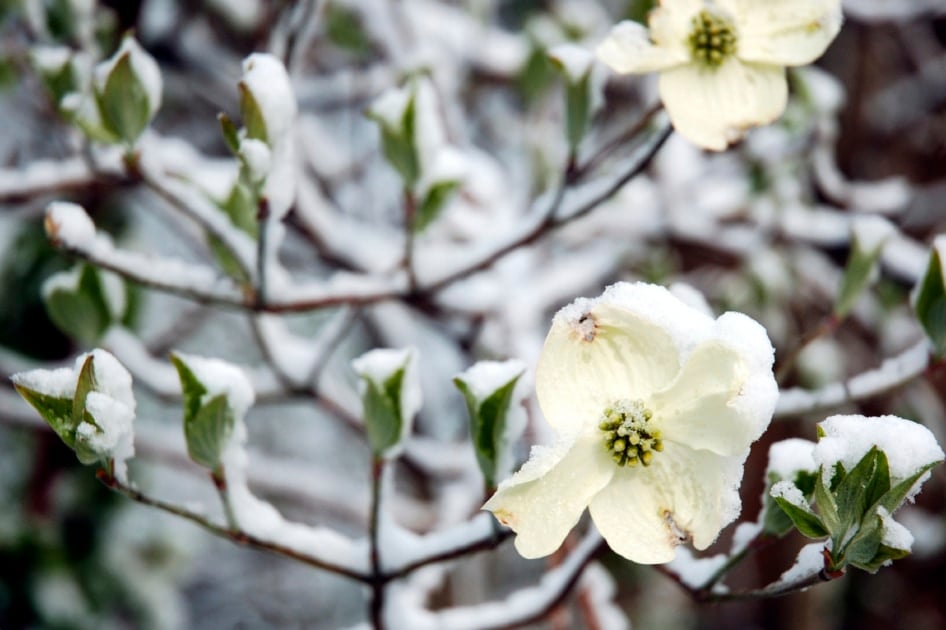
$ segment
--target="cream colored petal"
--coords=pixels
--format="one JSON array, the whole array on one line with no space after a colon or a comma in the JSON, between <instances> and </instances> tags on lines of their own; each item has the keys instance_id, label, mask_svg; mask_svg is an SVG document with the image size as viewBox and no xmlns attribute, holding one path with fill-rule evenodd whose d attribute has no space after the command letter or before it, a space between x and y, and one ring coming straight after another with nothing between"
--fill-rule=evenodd
<instances>
[{"instance_id":1,"label":"cream colored petal","mask_svg":"<svg viewBox=\"0 0 946 630\"><path fill-rule=\"evenodd\" d=\"M764 328L747 316L737 313L726 313L716 321L711 337L698 346L686 359L678 377L667 389L656 394L650 401L656 425L662 432L664 440L684 444L695 449L706 449L720 455L729 456L745 453L752 442L759 438L770 422L778 395L778 389L772 370L774 352Z\"/></svg>"},{"instance_id":2,"label":"cream colored petal","mask_svg":"<svg viewBox=\"0 0 946 630\"><path fill-rule=\"evenodd\" d=\"M686 306L660 286L621 283L610 288L597 300L580 299L555 316L536 369L536 390L539 403L548 422L560 433L574 433L597 425L605 408L619 400L646 400L652 393L662 389L675 378L680 368L679 360L680 350L675 337L684 326L699 329L713 320Z\"/></svg>"},{"instance_id":3,"label":"cream colored petal","mask_svg":"<svg viewBox=\"0 0 946 630\"><path fill-rule=\"evenodd\" d=\"M596 52L598 59L615 71L621 73L646 73L660 70L684 63L688 60L688 55L677 47L663 47L655 45L651 40L647 29L639 23L631 21L623 21L613 27L607 37L598 45Z\"/></svg>"},{"instance_id":4,"label":"cream colored petal","mask_svg":"<svg viewBox=\"0 0 946 630\"><path fill-rule=\"evenodd\" d=\"M697 451L669 443L663 452L656 453L651 466L621 469L608 486L594 497L590 505L591 516L597 528L613 550L632 561L648 564L662 563L673 559L677 545L689 539L697 549L704 549L714 542L721 530L738 516L741 506L738 489L742 474L743 458L722 457L706 451Z\"/></svg>"},{"instance_id":5,"label":"cream colored petal","mask_svg":"<svg viewBox=\"0 0 946 630\"><path fill-rule=\"evenodd\" d=\"M658 7L651 11L648 21L651 37L655 44L663 48L674 51L678 54L682 53L685 58L689 58L689 50L687 41L693 26L693 19L704 7L704 0L661 0Z\"/></svg>"},{"instance_id":6,"label":"cream colored petal","mask_svg":"<svg viewBox=\"0 0 946 630\"><path fill-rule=\"evenodd\" d=\"M529 460L518 473L504 482L483 507L493 513L499 521L517 532L515 547L523 557L534 558L548 555L556 551L577 522L593 496L608 483L618 468L610 458L598 434L589 432L573 442L563 442L551 448L539 447L534 448Z\"/></svg>"},{"instance_id":7,"label":"cream colored petal","mask_svg":"<svg viewBox=\"0 0 946 630\"><path fill-rule=\"evenodd\" d=\"M714 70L695 63L664 71L660 76L659 91L674 128L687 139L704 148L719 151L741 138L748 128L772 122L782 114L787 102L787 83L783 69L778 67L743 63L733 58Z\"/></svg>"},{"instance_id":8,"label":"cream colored petal","mask_svg":"<svg viewBox=\"0 0 946 630\"><path fill-rule=\"evenodd\" d=\"M735 18L738 35L738 56L743 60L783 66L808 64L820 57L839 32L843 20L840 0L718 0Z\"/></svg>"}]
</instances>

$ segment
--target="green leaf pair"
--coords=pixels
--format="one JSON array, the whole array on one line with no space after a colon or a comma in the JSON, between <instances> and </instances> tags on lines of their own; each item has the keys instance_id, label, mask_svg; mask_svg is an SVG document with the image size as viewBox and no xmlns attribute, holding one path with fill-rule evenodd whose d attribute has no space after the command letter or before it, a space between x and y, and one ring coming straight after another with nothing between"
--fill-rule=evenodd
<instances>
[{"instance_id":1,"label":"green leaf pair","mask_svg":"<svg viewBox=\"0 0 946 630\"><path fill-rule=\"evenodd\" d=\"M813 496L817 509L817 514L809 508L794 504L781 497L773 499L801 533L811 539L830 538L830 571L840 571L849 565L874 573L885 563L908 555L910 550L893 548L884 544L884 513L889 516L901 505L918 479L939 462L923 466L908 478L892 484L888 461L883 451L873 446L850 471L846 471L841 463L836 464L828 482L822 469L816 477Z\"/></svg>"},{"instance_id":2,"label":"green leaf pair","mask_svg":"<svg viewBox=\"0 0 946 630\"><path fill-rule=\"evenodd\" d=\"M114 297L110 300L103 273L90 265L82 263L71 270L51 277L44 286L43 296L48 315L53 323L66 334L85 345L93 345L112 324L121 320L124 316L124 306L124 299L119 300L120 304L114 304ZM116 290L125 292L125 284L115 276Z\"/></svg>"},{"instance_id":3,"label":"green leaf pair","mask_svg":"<svg viewBox=\"0 0 946 630\"><path fill-rule=\"evenodd\" d=\"M78 427L84 422L99 427L95 420L85 407L86 398L90 392L98 390L94 368L94 356L90 354L83 363L79 372L75 390L72 396L57 395L43 392L26 385L28 375L16 375L24 378L14 378L14 386L17 391L43 418L66 445L75 452L80 462L87 465L101 461L101 455L87 445L77 431Z\"/></svg>"},{"instance_id":4,"label":"green leaf pair","mask_svg":"<svg viewBox=\"0 0 946 630\"><path fill-rule=\"evenodd\" d=\"M227 398L226 393L222 393L205 400L208 391L181 356L172 354L171 360L177 370L182 386L184 418L184 431L189 457L200 465L208 468L216 474L220 469L222 455L232 435L236 422L235 414Z\"/></svg>"},{"instance_id":5,"label":"green leaf pair","mask_svg":"<svg viewBox=\"0 0 946 630\"><path fill-rule=\"evenodd\" d=\"M509 380L483 397L478 396L467 380L465 374L461 374L452 380L464 397L470 417L471 437L477 460L483 474L487 488L495 488L499 478L505 471L500 470L501 459L507 454L503 452L510 448L508 433L508 423L516 385L522 375L522 370Z\"/></svg>"}]
</instances>

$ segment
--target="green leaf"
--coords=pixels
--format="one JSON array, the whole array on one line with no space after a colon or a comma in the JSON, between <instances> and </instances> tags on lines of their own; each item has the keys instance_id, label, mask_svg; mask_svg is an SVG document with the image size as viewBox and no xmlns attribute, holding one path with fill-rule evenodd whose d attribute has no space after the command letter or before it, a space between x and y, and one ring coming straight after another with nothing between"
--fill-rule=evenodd
<instances>
[{"instance_id":1,"label":"green leaf","mask_svg":"<svg viewBox=\"0 0 946 630\"><path fill-rule=\"evenodd\" d=\"M207 393L207 390L181 358L172 352L170 358L178 373L182 388L184 411L184 421L186 423L196 415L200 409L203 396Z\"/></svg>"},{"instance_id":2,"label":"green leaf","mask_svg":"<svg viewBox=\"0 0 946 630\"><path fill-rule=\"evenodd\" d=\"M126 52L119 59L107 77L104 88L97 98L104 127L129 145L133 145L149 123L152 114L147 93L144 86L134 71L131 62L131 52Z\"/></svg>"},{"instance_id":3,"label":"green leaf","mask_svg":"<svg viewBox=\"0 0 946 630\"><path fill-rule=\"evenodd\" d=\"M255 97L242 80L238 85L238 89L240 94L240 107L247 138L256 139L264 142L268 142L268 133L264 118Z\"/></svg>"},{"instance_id":4,"label":"green leaf","mask_svg":"<svg viewBox=\"0 0 946 630\"><path fill-rule=\"evenodd\" d=\"M861 294L871 281L871 274L876 265L882 250L878 248L868 251L864 251L855 240L851 249L834 308L834 315L840 319L847 316Z\"/></svg>"},{"instance_id":5,"label":"green leaf","mask_svg":"<svg viewBox=\"0 0 946 630\"><path fill-rule=\"evenodd\" d=\"M814 497L822 522L833 538L839 536L843 533L841 530L841 520L838 511L838 507L834 497L824 483L823 476L819 470L815 485Z\"/></svg>"},{"instance_id":6,"label":"green leaf","mask_svg":"<svg viewBox=\"0 0 946 630\"><path fill-rule=\"evenodd\" d=\"M21 397L35 409L67 446L74 449L75 439L75 430L78 424L73 418L73 398L51 396L29 388L19 383L14 382L14 387Z\"/></svg>"},{"instance_id":7,"label":"green leaf","mask_svg":"<svg viewBox=\"0 0 946 630\"><path fill-rule=\"evenodd\" d=\"M432 223L438 216L443 207L450 198L459 185L460 182L453 180L439 182L432 186L417 209L413 222L413 228L415 232L421 232Z\"/></svg>"},{"instance_id":8,"label":"green leaf","mask_svg":"<svg viewBox=\"0 0 946 630\"><path fill-rule=\"evenodd\" d=\"M183 421L185 438L189 455L193 461L212 470L218 469L220 463L220 457L229 440L235 425L235 417L225 394L221 393L205 403L203 399L208 391L181 357L171 354L171 360L177 370L182 387L184 415Z\"/></svg>"},{"instance_id":9,"label":"green leaf","mask_svg":"<svg viewBox=\"0 0 946 630\"><path fill-rule=\"evenodd\" d=\"M946 356L946 286L944 282L942 262L938 249L933 247L925 274L919 283L914 300L914 309L918 319L933 346L933 352L938 356Z\"/></svg>"},{"instance_id":10,"label":"green leaf","mask_svg":"<svg viewBox=\"0 0 946 630\"><path fill-rule=\"evenodd\" d=\"M236 125L226 113L220 112L217 117L220 125L222 136L227 147L234 155L239 155L239 133Z\"/></svg>"},{"instance_id":11,"label":"green leaf","mask_svg":"<svg viewBox=\"0 0 946 630\"><path fill-rule=\"evenodd\" d=\"M819 539L827 537L829 533L819 517L810 511L794 504L781 497L773 497L774 501L782 511L802 534L808 538Z\"/></svg>"},{"instance_id":12,"label":"green leaf","mask_svg":"<svg viewBox=\"0 0 946 630\"><path fill-rule=\"evenodd\" d=\"M219 394L203 405L189 418L185 416L184 431L189 455L193 461L212 470L216 470L220 465L220 459L224 449L229 441L235 424L235 417L233 411L228 402L226 394Z\"/></svg>"},{"instance_id":13,"label":"green leaf","mask_svg":"<svg viewBox=\"0 0 946 630\"><path fill-rule=\"evenodd\" d=\"M478 400L467 384L458 376L452 381L464 396L471 421L471 437L478 463L483 473L486 485L491 488L496 486L497 465L501 455L509 410L516 384L522 373L520 373L483 400Z\"/></svg>"},{"instance_id":14,"label":"green leaf","mask_svg":"<svg viewBox=\"0 0 946 630\"><path fill-rule=\"evenodd\" d=\"M878 448L874 445L846 476L834 492L836 499L841 525L840 531L847 530L862 520L867 509L873 502L868 502L868 491L872 485L872 480L877 466ZM884 488L884 492L888 489Z\"/></svg>"},{"instance_id":15,"label":"green leaf","mask_svg":"<svg viewBox=\"0 0 946 630\"><path fill-rule=\"evenodd\" d=\"M72 414L77 427L82 421L98 426L91 414L88 414L85 409L85 404L88 393L92 391L96 391L97 385L94 372L94 357L90 354L84 362L80 370L77 380L76 388L73 399Z\"/></svg>"},{"instance_id":16,"label":"green leaf","mask_svg":"<svg viewBox=\"0 0 946 630\"><path fill-rule=\"evenodd\" d=\"M57 107L60 108L62 98L68 94L77 91L78 87L78 82L71 58L57 70L45 70L41 71L41 77L45 86Z\"/></svg>"},{"instance_id":17,"label":"green leaf","mask_svg":"<svg viewBox=\"0 0 946 630\"><path fill-rule=\"evenodd\" d=\"M844 562L860 568L869 564L878 552L883 536L883 526L881 517L876 514L865 518L856 534L841 552Z\"/></svg>"},{"instance_id":18,"label":"green leaf","mask_svg":"<svg viewBox=\"0 0 946 630\"><path fill-rule=\"evenodd\" d=\"M406 371L406 365L393 373L381 387L369 378L364 377L366 387L363 395L364 417L369 444L374 454L381 455L400 441L404 420L401 416L401 407L400 402L402 382Z\"/></svg>"},{"instance_id":19,"label":"green leaf","mask_svg":"<svg viewBox=\"0 0 946 630\"><path fill-rule=\"evenodd\" d=\"M792 520L776 503L769 491L774 484L783 480L779 475L770 472L764 494L763 529L764 533L778 537L782 537L792 531L795 526ZM813 496L817 473L806 471L798 471L792 483L800 490L809 502Z\"/></svg>"},{"instance_id":20,"label":"green leaf","mask_svg":"<svg viewBox=\"0 0 946 630\"><path fill-rule=\"evenodd\" d=\"M885 508L889 514L893 514L900 506L906 498L913 486L924 474L935 466L941 464L941 460L926 465L917 470L913 475L902 480L893 486L876 501L875 506L881 506Z\"/></svg>"},{"instance_id":21,"label":"green leaf","mask_svg":"<svg viewBox=\"0 0 946 630\"><path fill-rule=\"evenodd\" d=\"M575 151L589 128L591 107L590 72L586 72L580 81L574 84L569 83L566 87L566 134L571 150Z\"/></svg>"},{"instance_id":22,"label":"green leaf","mask_svg":"<svg viewBox=\"0 0 946 630\"><path fill-rule=\"evenodd\" d=\"M324 13L325 31L330 41L341 48L348 50L359 57L363 57L371 51L371 40L366 33L360 13L342 6L333 1L327 5Z\"/></svg>"},{"instance_id":23,"label":"green leaf","mask_svg":"<svg viewBox=\"0 0 946 630\"><path fill-rule=\"evenodd\" d=\"M853 564L863 570L874 573L888 562L900 559L911 554L908 550L897 549L880 544L874 557L867 562L863 563Z\"/></svg>"},{"instance_id":24,"label":"green leaf","mask_svg":"<svg viewBox=\"0 0 946 630\"><path fill-rule=\"evenodd\" d=\"M112 323L112 317L98 271L90 265L83 264L76 270L61 273L78 273L78 281L74 288L64 284L44 293L45 306L51 321L63 332L85 345L93 345Z\"/></svg>"}]
</instances>

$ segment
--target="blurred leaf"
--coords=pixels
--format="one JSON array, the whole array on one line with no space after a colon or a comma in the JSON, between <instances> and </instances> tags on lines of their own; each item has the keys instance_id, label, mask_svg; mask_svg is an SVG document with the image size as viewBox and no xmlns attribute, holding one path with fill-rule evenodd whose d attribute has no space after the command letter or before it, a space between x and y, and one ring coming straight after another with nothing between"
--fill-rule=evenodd
<instances>
[{"instance_id":1,"label":"blurred leaf","mask_svg":"<svg viewBox=\"0 0 946 630\"><path fill-rule=\"evenodd\" d=\"M588 129L590 121L590 105L591 101L590 78L590 71L585 74L581 80L574 84L568 83L566 87L566 134L570 148L574 153Z\"/></svg>"},{"instance_id":2,"label":"blurred leaf","mask_svg":"<svg viewBox=\"0 0 946 630\"><path fill-rule=\"evenodd\" d=\"M640 23L646 26L649 12L657 6L657 0L629 0L624 14L626 18Z\"/></svg>"},{"instance_id":3,"label":"blurred leaf","mask_svg":"<svg viewBox=\"0 0 946 630\"><path fill-rule=\"evenodd\" d=\"M240 94L240 107L247 138L268 142L268 134L264 118L255 97L242 80L238 85L238 89Z\"/></svg>"},{"instance_id":4,"label":"blurred leaf","mask_svg":"<svg viewBox=\"0 0 946 630\"><path fill-rule=\"evenodd\" d=\"M129 145L133 145L147 126L152 114L148 97L144 86L132 67L130 52L126 52L119 59L107 77L104 88L97 96L101 114L103 126Z\"/></svg>"},{"instance_id":5,"label":"blurred leaf","mask_svg":"<svg viewBox=\"0 0 946 630\"><path fill-rule=\"evenodd\" d=\"M218 114L218 119L221 129L222 136L227 147L234 155L239 155L239 132L237 126L226 114L222 112Z\"/></svg>"},{"instance_id":6,"label":"blurred leaf","mask_svg":"<svg viewBox=\"0 0 946 630\"><path fill-rule=\"evenodd\" d=\"M868 286L882 250L878 248L867 252L854 239L834 307L834 315L840 319L847 316L859 297Z\"/></svg>"},{"instance_id":7,"label":"blurred leaf","mask_svg":"<svg viewBox=\"0 0 946 630\"><path fill-rule=\"evenodd\" d=\"M357 12L335 2L330 2L326 8L324 20L326 33L330 41L339 47L347 50L359 57L367 55L371 50L371 42L366 32L360 16Z\"/></svg>"},{"instance_id":8,"label":"blurred leaf","mask_svg":"<svg viewBox=\"0 0 946 630\"><path fill-rule=\"evenodd\" d=\"M235 416L228 402L226 394L220 393L204 403L204 399L208 391L180 356L172 354L171 360L177 370L182 387L183 401L183 421L185 438L190 458L195 462L212 470L216 470L220 465L220 457L229 440L235 425Z\"/></svg>"},{"instance_id":9,"label":"blurred leaf","mask_svg":"<svg viewBox=\"0 0 946 630\"><path fill-rule=\"evenodd\" d=\"M398 172L406 188L413 189L420 175L420 163L416 143L415 129L416 121L416 100L412 94L397 128L393 127L385 121L375 117L380 124L382 136L382 149L386 159Z\"/></svg>"},{"instance_id":10,"label":"blurred leaf","mask_svg":"<svg viewBox=\"0 0 946 630\"><path fill-rule=\"evenodd\" d=\"M496 486L497 468L506 431L508 413L517 381L521 378L521 373L482 400L478 399L465 381L456 376L453 381L464 397L470 417L471 437L478 463L484 476L486 486L492 488Z\"/></svg>"},{"instance_id":11,"label":"blurred leaf","mask_svg":"<svg viewBox=\"0 0 946 630\"><path fill-rule=\"evenodd\" d=\"M555 77L555 70L544 48L534 44L532 50L518 77L517 83L519 90L526 102L532 102L543 94L553 85Z\"/></svg>"},{"instance_id":12,"label":"blurred leaf","mask_svg":"<svg viewBox=\"0 0 946 630\"><path fill-rule=\"evenodd\" d=\"M369 444L374 454L379 455L396 445L400 441L404 420L401 416L401 387L407 366L402 366L387 379L383 384L379 384L367 377L363 377L366 386L363 395L364 416Z\"/></svg>"},{"instance_id":13,"label":"blurred leaf","mask_svg":"<svg viewBox=\"0 0 946 630\"><path fill-rule=\"evenodd\" d=\"M919 283L914 302L914 309L919 321L933 345L933 352L938 356L946 356L946 286L942 272L943 264L938 249L934 247L931 253L925 274Z\"/></svg>"},{"instance_id":14,"label":"blurred leaf","mask_svg":"<svg viewBox=\"0 0 946 630\"><path fill-rule=\"evenodd\" d=\"M107 300L104 287L98 271L90 265L82 263L78 270L78 281L75 287L57 286L45 293L44 298L47 311L51 321L61 330L75 339L86 345L93 345L111 324L113 319ZM73 272L60 272L66 274Z\"/></svg>"},{"instance_id":15,"label":"blurred leaf","mask_svg":"<svg viewBox=\"0 0 946 630\"><path fill-rule=\"evenodd\" d=\"M189 455L193 461L212 470L218 469L222 453L228 442L235 424L235 417L225 394L219 394L201 406L196 413L189 418L185 416L184 427L185 437Z\"/></svg>"},{"instance_id":16,"label":"blurred leaf","mask_svg":"<svg viewBox=\"0 0 946 630\"><path fill-rule=\"evenodd\" d=\"M413 228L415 232L421 232L437 219L442 209L459 185L459 181L452 180L439 182L432 186L418 207L413 220Z\"/></svg>"}]
</instances>

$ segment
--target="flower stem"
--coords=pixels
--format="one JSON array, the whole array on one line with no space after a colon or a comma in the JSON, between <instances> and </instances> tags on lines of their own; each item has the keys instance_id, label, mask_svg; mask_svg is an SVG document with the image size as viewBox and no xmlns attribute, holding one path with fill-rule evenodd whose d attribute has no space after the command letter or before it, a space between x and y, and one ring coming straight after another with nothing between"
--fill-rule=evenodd
<instances>
[{"instance_id":1,"label":"flower stem","mask_svg":"<svg viewBox=\"0 0 946 630\"><path fill-rule=\"evenodd\" d=\"M384 472L384 459L379 456L374 456L372 462L370 519L369 524L369 538L371 571L369 612L372 628L379 630L384 630L383 612L386 578L383 574L380 560L379 537L380 511L382 489L382 480Z\"/></svg>"},{"instance_id":2,"label":"flower stem","mask_svg":"<svg viewBox=\"0 0 946 630\"><path fill-rule=\"evenodd\" d=\"M408 277L408 281L409 291L413 292L417 286L417 281L413 263L415 240L415 226L417 206L416 198L411 190L405 187L403 194L403 203L405 230L405 241L403 259L403 264Z\"/></svg>"}]
</instances>

